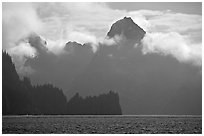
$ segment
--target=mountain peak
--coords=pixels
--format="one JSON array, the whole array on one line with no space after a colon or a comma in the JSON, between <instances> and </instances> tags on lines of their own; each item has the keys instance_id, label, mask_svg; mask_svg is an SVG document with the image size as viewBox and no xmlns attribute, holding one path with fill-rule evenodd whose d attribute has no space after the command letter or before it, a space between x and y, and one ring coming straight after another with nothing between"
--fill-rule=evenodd
<instances>
[{"instance_id":1,"label":"mountain peak","mask_svg":"<svg viewBox=\"0 0 204 136\"><path fill-rule=\"evenodd\" d=\"M112 25L110 30L107 34L107 36L111 38L115 36L115 35L119 35L123 34L127 39L130 39L138 41L138 40L140 41L144 36L146 32L133 21L131 17L127 17L125 16L124 18L117 21Z\"/></svg>"},{"instance_id":2,"label":"mountain peak","mask_svg":"<svg viewBox=\"0 0 204 136\"><path fill-rule=\"evenodd\" d=\"M126 16L122 19L132 20L132 18L130 17L126 17Z\"/></svg>"}]
</instances>

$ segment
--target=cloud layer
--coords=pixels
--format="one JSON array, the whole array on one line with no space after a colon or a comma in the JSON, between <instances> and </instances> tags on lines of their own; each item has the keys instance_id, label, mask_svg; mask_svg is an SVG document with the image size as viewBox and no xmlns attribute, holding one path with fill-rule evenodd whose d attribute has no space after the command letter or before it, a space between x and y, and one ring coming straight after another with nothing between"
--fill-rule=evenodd
<instances>
[{"instance_id":1,"label":"cloud layer","mask_svg":"<svg viewBox=\"0 0 204 136\"><path fill-rule=\"evenodd\" d=\"M189 40L189 37L185 37L175 32L172 32L168 33L150 33L145 36L142 42L143 44L143 52L144 54L149 53L157 53L163 55L170 55L176 58L178 61L183 62L191 63L195 65L200 66L202 65L202 45L193 43Z\"/></svg>"},{"instance_id":2,"label":"cloud layer","mask_svg":"<svg viewBox=\"0 0 204 136\"><path fill-rule=\"evenodd\" d=\"M178 61L192 64L196 66L201 66L202 64L202 17L199 15L195 15L179 13L175 13L171 11L157 11L139 10L141 11L137 11L131 12L131 13L134 19L134 15L140 15L142 20L143 17L143 23L144 27L147 32L142 42L143 44L143 52L144 54L149 53L155 53L164 55L168 55L172 56L178 60Z\"/></svg>"},{"instance_id":3,"label":"cloud layer","mask_svg":"<svg viewBox=\"0 0 204 136\"><path fill-rule=\"evenodd\" d=\"M143 49L144 53L155 53L165 55L170 55L172 56L181 62L190 63L201 67L202 53L201 51L202 47L202 17L199 15L176 13L169 10L163 11L141 10L130 11L111 9L106 3L3 3L3 49L9 50L9 53L14 56L20 56L24 58L21 64L23 65L27 57L32 57L36 52L25 40L31 33L35 33L48 42L46 46L50 52L58 55L64 52L64 47L68 41L75 41L82 44L85 43L90 43L90 44L94 53L101 44L109 45L115 45L121 37L117 36L112 39L107 39L106 34L109 30L112 24L125 16L130 16L134 21L136 23L144 29L147 33L143 41L144 47ZM25 52L17 51L22 47Z\"/></svg>"},{"instance_id":4,"label":"cloud layer","mask_svg":"<svg viewBox=\"0 0 204 136\"><path fill-rule=\"evenodd\" d=\"M16 46L17 42L22 39L28 36L31 32L35 32L40 33L40 32L42 29L42 23L36 12L33 8L31 4L27 3L21 3L23 4L17 3L3 3L2 25L3 31L3 49L11 48L12 47Z\"/></svg>"},{"instance_id":5,"label":"cloud layer","mask_svg":"<svg viewBox=\"0 0 204 136\"><path fill-rule=\"evenodd\" d=\"M25 61L26 63L27 58L35 58L37 54L37 52L35 48L30 46L30 44L29 43L21 42L17 45L19 46L15 46L12 48L7 49L7 52L11 55L16 68L19 74L24 76L28 76L29 74L33 74L35 70L33 69L29 66L25 66Z\"/></svg>"}]
</instances>

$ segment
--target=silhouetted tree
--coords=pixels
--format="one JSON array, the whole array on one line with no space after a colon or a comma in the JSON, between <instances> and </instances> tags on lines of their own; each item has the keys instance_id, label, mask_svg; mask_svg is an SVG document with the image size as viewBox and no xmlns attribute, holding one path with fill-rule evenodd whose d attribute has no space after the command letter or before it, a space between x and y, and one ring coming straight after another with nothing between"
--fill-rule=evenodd
<instances>
[{"instance_id":1,"label":"silhouetted tree","mask_svg":"<svg viewBox=\"0 0 204 136\"><path fill-rule=\"evenodd\" d=\"M46 85L37 86L33 87L33 89L31 97L33 104L34 102L35 107L37 107L41 115L42 114L65 114L66 105L67 101L66 98L63 93L59 88L53 87L53 85L49 84L44 84Z\"/></svg>"},{"instance_id":2,"label":"silhouetted tree","mask_svg":"<svg viewBox=\"0 0 204 136\"><path fill-rule=\"evenodd\" d=\"M85 98L83 98L77 93L68 101L67 108L67 114L76 115L121 115L122 113L121 108L119 102L119 98L118 94L113 92L114 91L111 91L107 94L102 94L98 96L89 96Z\"/></svg>"}]
</instances>

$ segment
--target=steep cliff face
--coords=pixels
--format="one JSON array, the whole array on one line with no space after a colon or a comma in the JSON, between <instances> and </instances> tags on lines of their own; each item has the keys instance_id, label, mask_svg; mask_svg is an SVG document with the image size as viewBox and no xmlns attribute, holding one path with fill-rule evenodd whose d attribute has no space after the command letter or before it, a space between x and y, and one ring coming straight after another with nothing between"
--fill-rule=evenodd
<instances>
[{"instance_id":1,"label":"steep cliff face","mask_svg":"<svg viewBox=\"0 0 204 136\"><path fill-rule=\"evenodd\" d=\"M121 115L122 113L119 101L119 97L118 94L111 91L110 92L106 94L102 94L98 96L92 96L94 97L89 96L85 98L83 98L77 93L71 98L67 105L67 114L76 115L74 114L81 115Z\"/></svg>"},{"instance_id":2,"label":"steep cliff face","mask_svg":"<svg viewBox=\"0 0 204 136\"><path fill-rule=\"evenodd\" d=\"M121 35L121 34L125 36L127 39L131 39L136 41L140 41L144 36L146 32L140 27L136 24L134 22L130 17L124 17L123 19L119 20L112 25L110 30L107 34L107 36L111 38L115 36L116 35Z\"/></svg>"}]
</instances>

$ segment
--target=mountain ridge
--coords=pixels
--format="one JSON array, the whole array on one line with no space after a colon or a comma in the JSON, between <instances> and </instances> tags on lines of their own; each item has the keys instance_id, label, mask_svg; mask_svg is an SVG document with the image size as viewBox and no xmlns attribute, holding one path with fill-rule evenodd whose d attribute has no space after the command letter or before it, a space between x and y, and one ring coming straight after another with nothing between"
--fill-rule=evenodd
<instances>
[{"instance_id":1,"label":"mountain ridge","mask_svg":"<svg viewBox=\"0 0 204 136\"><path fill-rule=\"evenodd\" d=\"M141 39L146 33L138 28L142 33L138 38L133 38L140 33L133 31L127 31L127 35L123 33L121 34L122 30L128 30L127 27L119 28L120 32L110 28L113 38L117 35L122 35L121 43L110 46L101 45L95 53L91 52L91 49L86 50L82 44L74 49L72 53L60 56L58 60L57 57L46 54L41 55L38 59L28 61L27 64L34 68L37 72L30 77L36 83L49 81L63 88L64 92L68 98L74 95L77 90L82 96L86 96L88 94L98 95L105 90L117 90L122 99L120 99L122 108L124 114L201 114L202 100L201 94L202 90L202 77L196 67L185 63L182 63L170 56L164 56L160 54L143 54L142 50L142 46L135 47L135 44L139 43ZM135 26L130 19L126 18L120 19L129 22ZM133 34L133 36L128 37L128 34ZM75 44L72 46L75 48Z\"/></svg>"}]
</instances>

